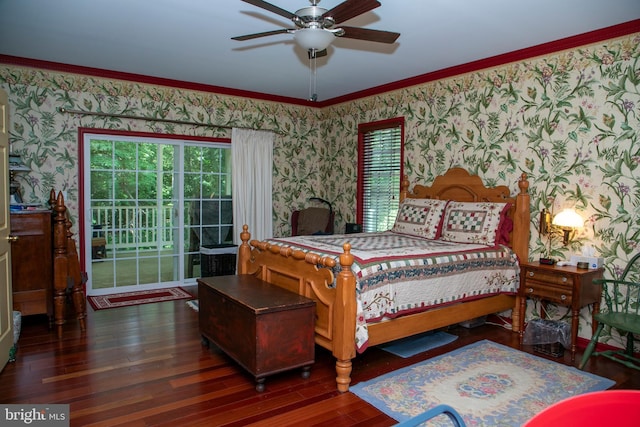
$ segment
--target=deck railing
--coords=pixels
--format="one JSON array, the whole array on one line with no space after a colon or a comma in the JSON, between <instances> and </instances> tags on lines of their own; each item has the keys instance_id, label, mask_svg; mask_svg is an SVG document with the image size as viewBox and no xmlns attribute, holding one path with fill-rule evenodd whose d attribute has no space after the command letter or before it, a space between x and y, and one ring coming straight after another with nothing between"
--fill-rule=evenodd
<instances>
[{"instance_id":1,"label":"deck railing","mask_svg":"<svg viewBox=\"0 0 640 427\"><path fill-rule=\"evenodd\" d=\"M174 235L179 231L173 226L174 220L173 206L155 206L109 207L92 207L92 213L93 233L94 237L103 237L107 239L107 245L119 249L131 249L136 248L155 249L173 246L174 240Z\"/></svg>"}]
</instances>

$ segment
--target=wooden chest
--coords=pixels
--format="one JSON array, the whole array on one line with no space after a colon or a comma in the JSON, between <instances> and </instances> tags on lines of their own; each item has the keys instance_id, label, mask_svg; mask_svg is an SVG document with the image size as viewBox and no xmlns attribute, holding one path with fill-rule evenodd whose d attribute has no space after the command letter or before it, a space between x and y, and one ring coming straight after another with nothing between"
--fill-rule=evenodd
<instances>
[{"instance_id":1,"label":"wooden chest","mask_svg":"<svg viewBox=\"0 0 640 427\"><path fill-rule=\"evenodd\" d=\"M200 332L205 343L210 340L253 375L257 380L256 390L260 392L264 390L264 381L266 376L299 367L303 367L303 377L308 377L310 368L314 361L314 351L315 301L248 275L226 275L198 279L199 317Z\"/></svg>"}]
</instances>

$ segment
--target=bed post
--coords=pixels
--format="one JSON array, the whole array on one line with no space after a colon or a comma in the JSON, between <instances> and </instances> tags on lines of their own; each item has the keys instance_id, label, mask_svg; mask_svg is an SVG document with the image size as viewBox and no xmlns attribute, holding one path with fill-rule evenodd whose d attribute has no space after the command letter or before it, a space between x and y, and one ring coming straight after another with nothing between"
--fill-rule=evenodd
<instances>
[{"instance_id":1,"label":"bed post","mask_svg":"<svg viewBox=\"0 0 640 427\"><path fill-rule=\"evenodd\" d=\"M237 274L248 274L248 267L251 255L251 248L248 242L251 236L248 230L248 225L245 224L240 234L241 244L238 250L237 263Z\"/></svg>"},{"instance_id":2,"label":"bed post","mask_svg":"<svg viewBox=\"0 0 640 427\"><path fill-rule=\"evenodd\" d=\"M512 247L518 256L521 263L528 261L529 241L530 231L530 196L528 192L529 184L526 173L522 173L521 177L518 183L520 191L516 198L516 205L514 215L514 230L519 230L519 232L513 234L513 243Z\"/></svg>"},{"instance_id":3,"label":"bed post","mask_svg":"<svg viewBox=\"0 0 640 427\"><path fill-rule=\"evenodd\" d=\"M343 246L344 253L339 256L341 268L340 272L336 278L336 290L334 326L334 337L332 346L333 354L336 358L336 371L337 375L336 379L337 387L340 392L347 392L351 381L350 375L352 370L352 359L355 358L355 331L357 310L356 297L356 284L355 277L351 269L354 260L353 255L350 253L351 245L346 242Z\"/></svg>"},{"instance_id":4,"label":"bed post","mask_svg":"<svg viewBox=\"0 0 640 427\"><path fill-rule=\"evenodd\" d=\"M52 189L51 195L53 215L53 248L54 252L53 256L54 286L54 317L58 338L62 337L62 329L64 322L64 312L67 284L68 260L67 253L68 247L66 242L67 238L66 217L65 218L66 209L64 202L63 196L61 192L55 198L55 193Z\"/></svg>"},{"instance_id":5,"label":"bed post","mask_svg":"<svg viewBox=\"0 0 640 427\"><path fill-rule=\"evenodd\" d=\"M528 257L530 233L530 196L528 192L529 184L526 173L522 173L521 177L518 183L520 191L516 198L516 209L514 213L514 230L520 231L512 234L512 247L517 255L520 262L524 262L528 261ZM520 317L525 315L520 310L520 297L516 296L515 306L512 311L512 318L513 332L520 332L519 327L520 323Z\"/></svg>"},{"instance_id":6,"label":"bed post","mask_svg":"<svg viewBox=\"0 0 640 427\"><path fill-rule=\"evenodd\" d=\"M399 201L401 202L405 200L407 198L409 191L409 187L410 183L407 175L404 175L402 180L401 183L401 188Z\"/></svg>"},{"instance_id":7,"label":"bed post","mask_svg":"<svg viewBox=\"0 0 640 427\"><path fill-rule=\"evenodd\" d=\"M75 241L71 230L72 226L72 221L67 217L65 224L67 231L67 240L66 238L67 248L68 265L67 280L71 286L71 295L75 313L82 332L86 332L86 307L84 286L86 282L85 278L80 268L80 263Z\"/></svg>"}]
</instances>

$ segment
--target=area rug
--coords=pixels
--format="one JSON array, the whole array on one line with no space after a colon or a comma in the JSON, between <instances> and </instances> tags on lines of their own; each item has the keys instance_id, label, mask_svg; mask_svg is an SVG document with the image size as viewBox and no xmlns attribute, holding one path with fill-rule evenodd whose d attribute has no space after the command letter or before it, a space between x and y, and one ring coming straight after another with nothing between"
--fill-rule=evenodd
<instances>
[{"instance_id":1,"label":"area rug","mask_svg":"<svg viewBox=\"0 0 640 427\"><path fill-rule=\"evenodd\" d=\"M171 288L128 292L97 296L89 296L88 301L94 310L98 310L136 305L176 300L192 298L195 297L180 287L175 287Z\"/></svg>"},{"instance_id":2,"label":"area rug","mask_svg":"<svg viewBox=\"0 0 640 427\"><path fill-rule=\"evenodd\" d=\"M383 350L404 358L408 358L420 353L425 352L450 343L456 340L459 337L442 331L437 331L435 332L430 332L409 337L394 341L390 343L379 346Z\"/></svg>"},{"instance_id":3,"label":"area rug","mask_svg":"<svg viewBox=\"0 0 640 427\"><path fill-rule=\"evenodd\" d=\"M192 309L197 312L199 311L199 301L196 299L188 301L187 300L187 305Z\"/></svg>"},{"instance_id":4,"label":"area rug","mask_svg":"<svg viewBox=\"0 0 640 427\"><path fill-rule=\"evenodd\" d=\"M519 426L543 409L567 397L610 388L616 382L571 367L501 345L487 340L483 340L434 358L384 375L380 377L351 386L350 391L398 421L404 421L440 404L447 404L459 412L468 426ZM433 418L433 426L451 426L450 421L446 417Z\"/></svg>"}]
</instances>

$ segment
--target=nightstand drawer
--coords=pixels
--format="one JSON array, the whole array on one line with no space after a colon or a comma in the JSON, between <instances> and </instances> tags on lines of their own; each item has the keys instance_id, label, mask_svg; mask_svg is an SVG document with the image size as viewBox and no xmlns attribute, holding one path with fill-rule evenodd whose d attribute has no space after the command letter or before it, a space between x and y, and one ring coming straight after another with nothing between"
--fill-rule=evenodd
<instances>
[{"instance_id":1,"label":"nightstand drawer","mask_svg":"<svg viewBox=\"0 0 640 427\"><path fill-rule=\"evenodd\" d=\"M543 282L550 284L555 284L568 286L572 286L572 281L571 276L563 274L558 274L558 272L552 271L531 270L527 270L525 274L525 281L533 280Z\"/></svg>"},{"instance_id":2,"label":"nightstand drawer","mask_svg":"<svg viewBox=\"0 0 640 427\"><path fill-rule=\"evenodd\" d=\"M565 305L570 305L572 301L572 288L564 286L555 286L552 284L536 282L525 280L524 287L524 294L528 297L535 297L550 301L556 302Z\"/></svg>"}]
</instances>

